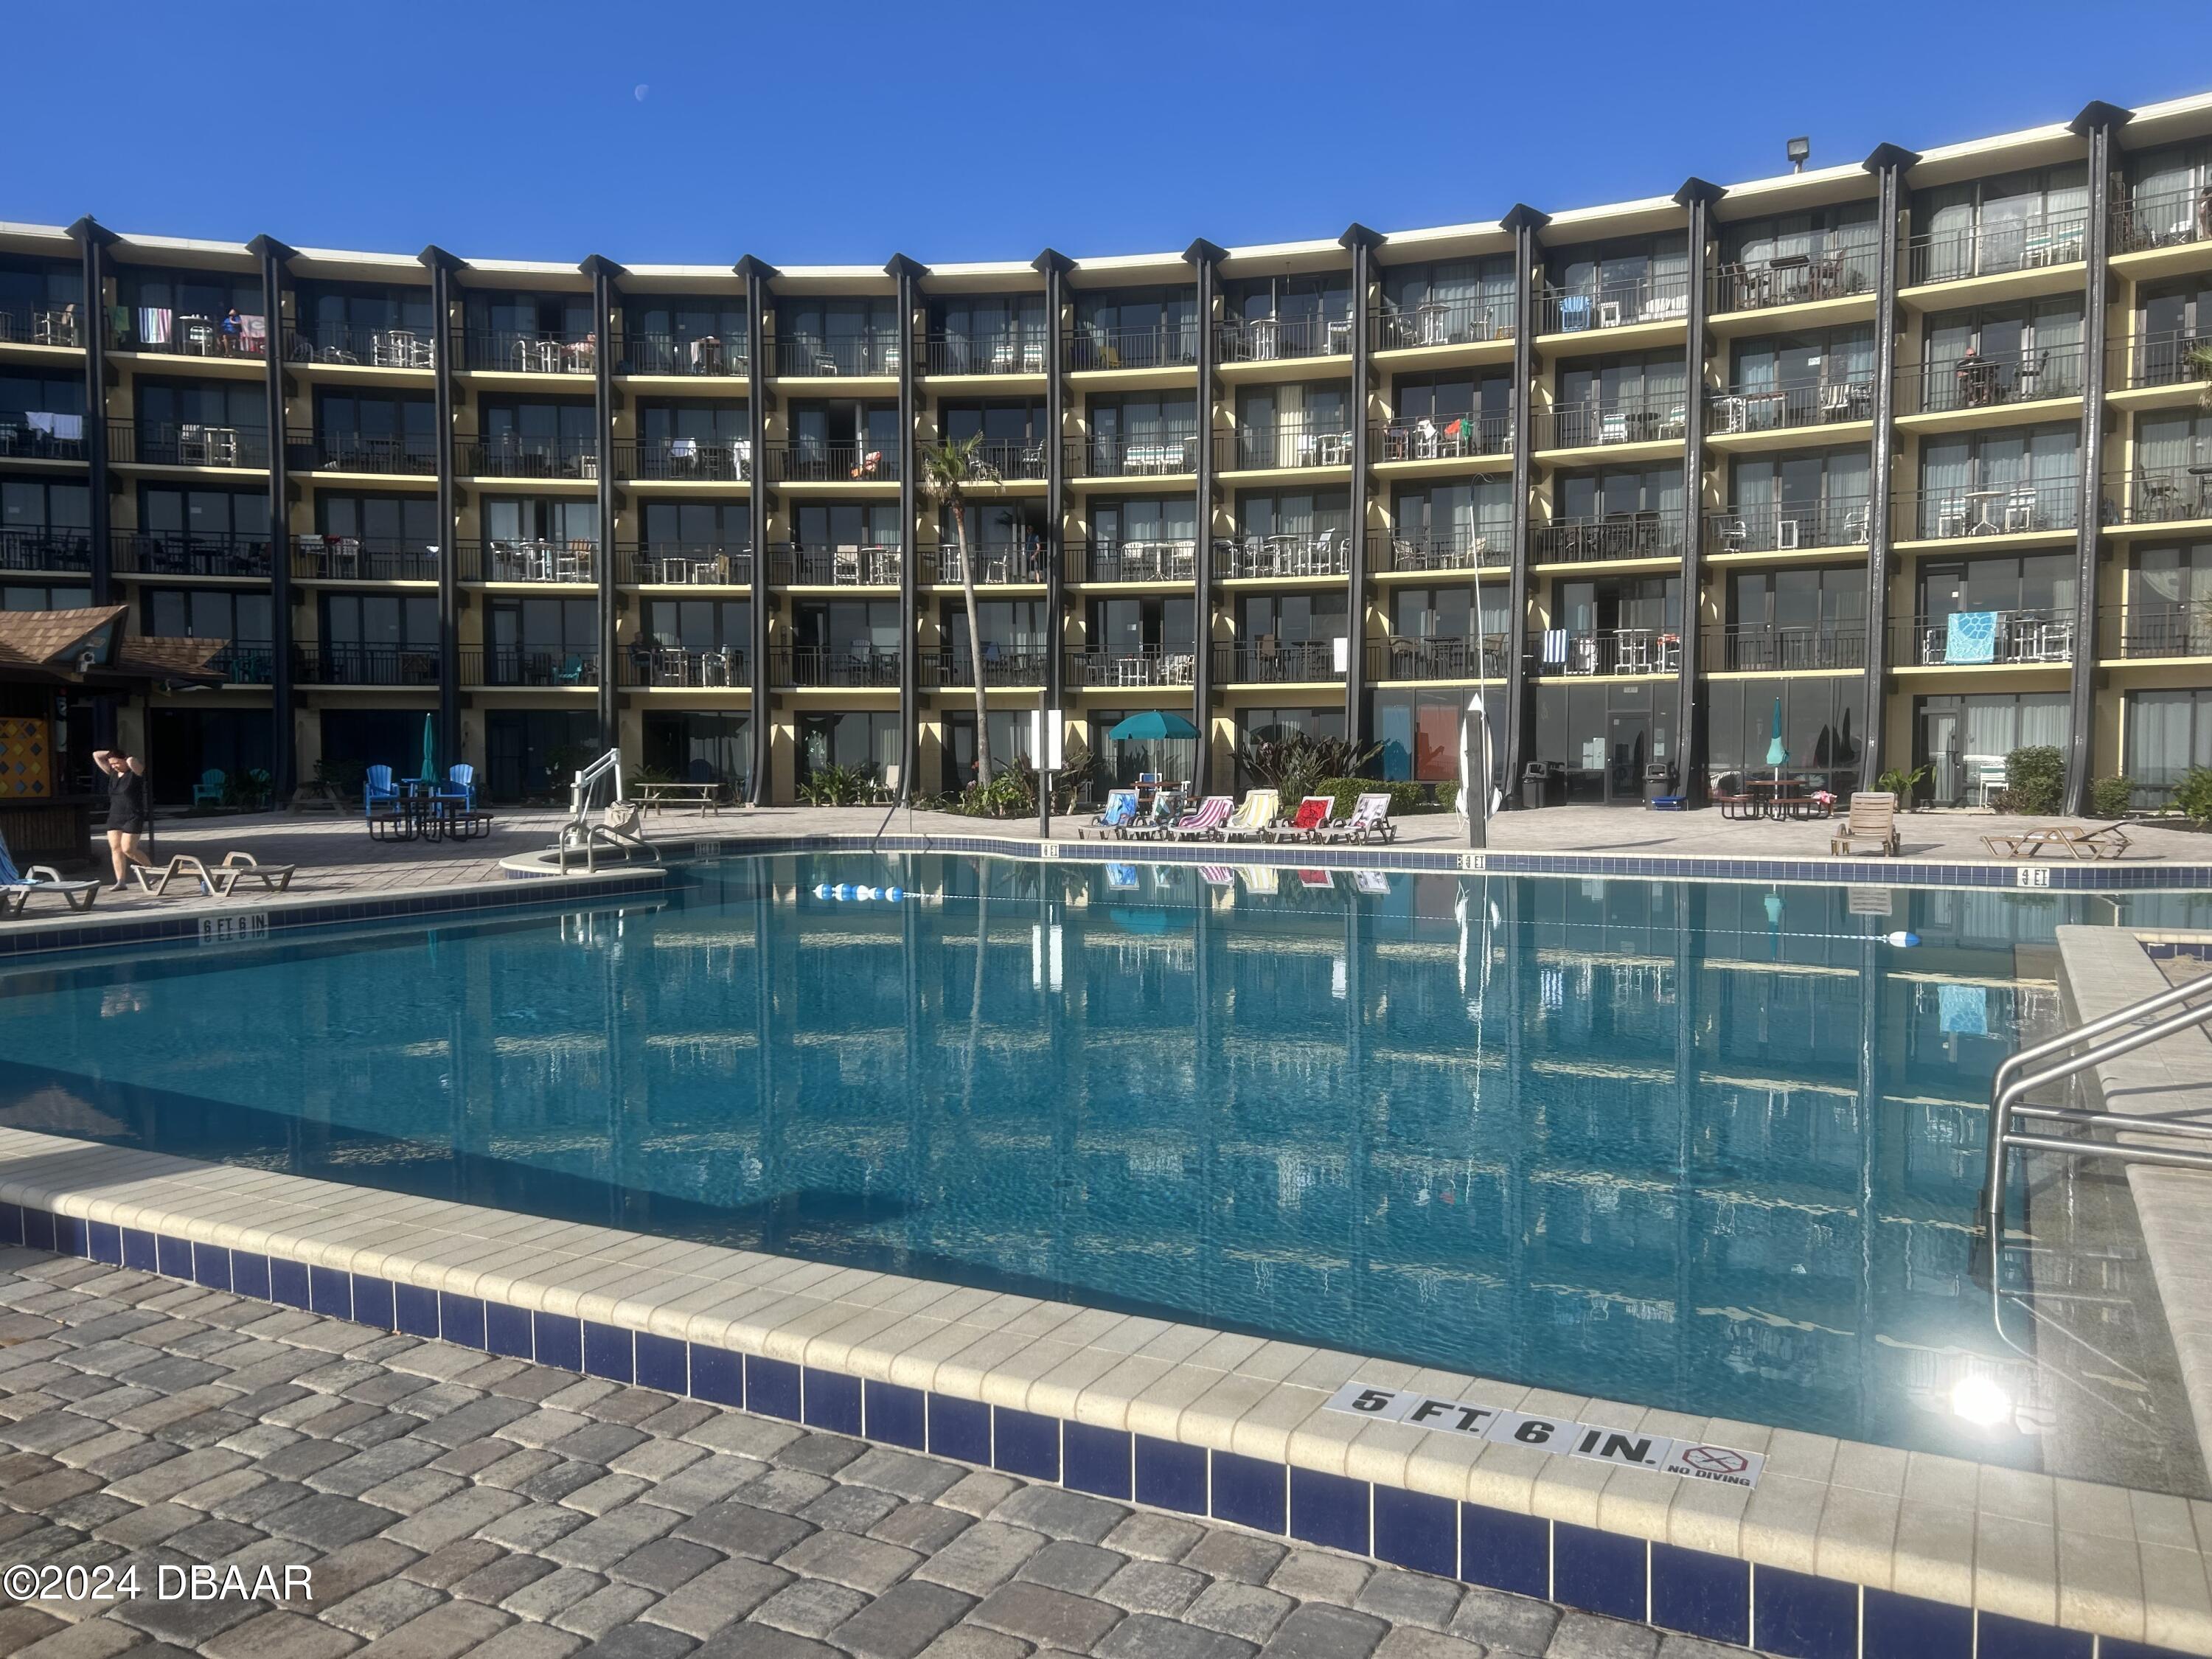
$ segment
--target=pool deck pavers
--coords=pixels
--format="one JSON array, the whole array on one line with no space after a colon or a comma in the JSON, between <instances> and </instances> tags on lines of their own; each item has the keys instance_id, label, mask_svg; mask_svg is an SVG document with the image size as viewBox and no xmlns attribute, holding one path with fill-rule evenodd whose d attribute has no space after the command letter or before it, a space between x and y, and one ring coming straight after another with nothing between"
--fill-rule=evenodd
<instances>
[{"instance_id":1,"label":"pool deck pavers","mask_svg":"<svg viewBox=\"0 0 2212 1659\"><path fill-rule=\"evenodd\" d=\"M163 1565L311 1566L313 1601L0 1601L0 1651L33 1659L186 1652L227 1659L374 1654L561 1659L570 1653L770 1659L1021 1659L1085 1653L1104 1659L1713 1659L1733 1650L1313 1549L540 1365L415 1339L96 1262L15 1248L0 1251L0 1563L137 1566L148 1584Z\"/></svg>"}]
</instances>

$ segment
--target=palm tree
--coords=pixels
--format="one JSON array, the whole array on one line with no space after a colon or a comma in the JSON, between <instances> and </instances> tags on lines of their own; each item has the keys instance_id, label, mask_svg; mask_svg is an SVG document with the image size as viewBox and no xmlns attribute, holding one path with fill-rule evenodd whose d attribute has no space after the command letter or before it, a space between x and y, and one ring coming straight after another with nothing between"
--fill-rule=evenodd
<instances>
[{"instance_id":1,"label":"palm tree","mask_svg":"<svg viewBox=\"0 0 2212 1659\"><path fill-rule=\"evenodd\" d=\"M975 702L975 740L978 785L988 786L992 774L988 743L988 704L979 621L975 564L967 541L965 507L968 487L974 483L996 480L996 471L979 457L983 435L980 432L961 441L943 440L920 452L917 481L925 497L939 509L940 520L950 518L959 556Z\"/></svg>"}]
</instances>

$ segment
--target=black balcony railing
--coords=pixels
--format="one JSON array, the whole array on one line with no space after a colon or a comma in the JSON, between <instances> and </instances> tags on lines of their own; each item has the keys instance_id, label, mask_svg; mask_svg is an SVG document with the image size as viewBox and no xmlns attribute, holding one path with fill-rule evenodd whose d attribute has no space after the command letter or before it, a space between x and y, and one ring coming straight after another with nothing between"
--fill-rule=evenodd
<instances>
[{"instance_id":1,"label":"black balcony railing","mask_svg":"<svg viewBox=\"0 0 2212 1659\"><path fill-rule=\"evenodd\" d=\"M631 648L618 659L618 683L624 687L647 689L684 688L745 689L750 685L749 659L744 647L736 644L708 647L684 647L646 644Z\"/></svg>"},{"instance_id":2,"label":"black balcony railing","mask_svg":"<svg viewBox=\"0 0 2212 1659\"><path fill-rule=\"evenodd\" d=\"M723 440L672 438L641 441L618 441L614 447L615 476L627 479L692 482L744 482L752 479L753 447L750 438Z\"/></svg>"},{"instance_id":3,"label":"black balcony railing","mask_svg":"<svg viewBox=\"0 0 2212 1659\"><path fill-rule=\"evenodd\" d=\"M1048 440L1041 436L1033 440L986 440L978 443L970 456L969 477L975 482L1040 481L1047 477Z\"/></svg>"},{"instance_id":4,"label":"black balcony railing","mask_svg":"<svg viewBox=\"0 0 2212 1659\"><path fill-rule=\"evenodd\" d=\"M1680 636L1677 629L1631 626L1604 629L1557 629L1534 631L1526 635L1523 647L1529 672L1540 677L1671 675L1680 671Z\"/></svg>"},{"instance_id":5,"label":"black balcony railing","mask_svg":"<svg viewBox=\"0 0 2212 1659\"><path fill-rule=\"evenodd\" d=\"M1067 442L1065 464L1071 476L1096 477L1176 476L1195 472L1200 435L1194 428L1163 428L1131 435L1096 434Z\"/></svg>"},{"instance_id":6,"label":"black balcony railing","mask_svg":"<svg viewBox=\"0 0 2212 1659\"><path fill-rule=\"evenodd\" d=\"M2114 343L2115 354L2124 354L2124 385L2130 389L2172 386L2203 386L2212 381L2212 330L2141 331Z\"/></svg>"},{"instance_id":7,"label":"black balcony railing","mask_svg":"<svg viewBox=\"0 0 2212 1659\"><path fill-rule=\"evenodd\" d=\"M1480 343L1513 338L1516 325L1515 306L1510 298L1419 301L1408 307L1387 307L1376 314L1375 347L1380 350Z\"/></svg>"},{"instance_id":8,"label":"black balcony railing","mask_svg":"<svg viewBox=\"0 0 2212 1659\"><path fill-rule=\"evenodd\" d=\"M1065 671L1067 684L1087 687L1142 688L1160 686L1188 687L1194 678L1194 653L1187 642L1178 646L1072 652L1066 654Z\"/></svg>"},{"instance_id":9,"label":"black balcony railing","mask_svg":"<svg viewBox=\"0 0 2212 1659\"><path fill-rule=\"evenodd\" d=\"M1510 564L1510 527L1502 524L1492 532L1413 529L1390 530L1372 529L1368 532L1370 567L1376 572L1451 571L1508 568Z\"/></svg>"},{"instance_id":10,"label":"black balcony railing","mask_svg":"<svg viewBox=\"0 0 2212 1659\"><path fill-rule=\"evenodd\" d=\"M586 647L554 645L526 646L465 647L459 653L459 678L464 685L574 690L596 687L599 677L599 660L596 652Z\"/></svg>"},{"instance_id":11,"label":"black balcony railing","mask_svg":"<svg viewBox=\"0 0 2212 1659\"><path fill-rule=\"evenodd\" d=\"M109 333L109 348L118 351L208 358L264 359L267 349L263 317L182 314L161 307L112 307Z\"/></svg>"},{"instance_id":12,"label":"black balcony railing","mask_svg":"<svg viewBox=\"0 0 2212 1659\"><path fill-rule=\"evenodd\" d=\"M814 688L896 689L900 680L899 652L859 641L847 647L781 647L771 651L772 683L781 687Z\"/></svg>"},{"instance_id":13,"label":"black balcony railing","mask_svg":"<svg viewBox=\"0 0 2212 1659\"><path fill-rule=\"evenodd\" d=\"M592 480L599 477L599 459L596 436L550 437L505 434L488 439L464 438L456 441L459 469L471 476Z\"/></svg>"},{"instance_id":14,"label":"black balcony railing","mask_svg":"<svg viewBox=\"0 0 2212 1659\"><path fill-rule=\"evenodd\" d=\"M896 437L832 442L771 445L765 450L769 477L774 481L787 483L895 483L899 479L902 456Z\"/></svg>"},{"instance_id":15,"label":"black balcony railing","mask_svg":"<svg viewBox=\"0 0 2212 1659\"><path fill-rule=\"evenodd\" d=\"M2076 262L2084 258L2088 216L2081 210L2021 217L1998 218L1966 228L1936 232L1912 237L1908 244L1908 283L1917 286Z\"/></svg>"},{"instance_id":16,"label":"black balcony railing","mask_svg":"<svg viewBox=\"0 0 2212 1659\"><path fill-rule=\"evenodd\" d=\"M439 652L434 641L410 644L326 642L295 647L295 677L302 684L320 685L436 686L440 684Z\"/></svg>"},{"instance_id":17,"label":"black balcony railing","mask_svg":"<svg viewBox=\"0 0 2212 1659\"><path fill-rule=\"evenodd\" d=\"M753 555L749 545L743 543L694 543L659 541L617 546L619 580L629 585L750 586L753 577Z\"/></svg>"},{"instance_id":18,"label":"black balcony railing","mask_svg":"<svg viewBox=\"0 0 2212 1659\"><path fill-rule=\"evenodd\" d=\"M2163 470L2139 471L2128 478L2116 504L2118 522L2136 524L2212 519L2212 459L2204 464Z\"/></svg>"},{"instance_id":19,"label":"black balcony railing","mask_svg":"<svg viewBox=\"0 0 2212 1659\"><path fill-rule=\"evenodd\" d=\"M1675 512L1644 511L1575 519L1531 527L1530 559L1534 563L1579 562L1680 556L1685 532L1681 514Z\"/></svg>"},{"instance_id":20,"label":"black balcony railing","mask_svg":"<svg viewBox=\"0 0 2212 1659\"><path fill-rule=\"evenodd\" d=\"M288 362L428 370L434 368L436 331L428 328L374 327L333 322L286 325L284 351Z\"/></svg>"},{"instance_id":21,"label":"black balcony railing","mask_svg":"<svg viewBox=\"0 0 2212 1659\"><path fill-rule=\"evenodd\" d=\"M969 546L967 556L973 560L975 582L980 586L1040 584L1047 580L1047 555L1042 540L989 540ZM918 577L922 582L963 584L966 562L958 546L947 546L921 550Z\"/></svg>"},{"instance_id":22,"label":"black balcony railing","mask_svg":"<svg viewBox=\"0 0 2212 1659\"><path fill-rule=\"evenodd\" d=\"M1332 578L1348 574L1350 564L1349 527L1339 525L1304 532L1216 538L1213 545L1215 574L1221 579L1295 578Z\"/></svg>"},{"instance_id":23,"label":"black balcony railing","mask_svg":"<svg viewBox=\"0 0 2212 1659\"><path fill-rule=\"evenodd\" d=\"M1071 372L1190 367L1197 362L1199 331L1195 319L1176 324L1164 324L1148 328L1104 329L1079 326L1065 341L1065 364Z\"/></svg>"},{"instance_id":24,"label":"black balcony railing","mask_svg":"<svg viewBox=\"0 0 2212 1659\"><path fill-rule=\"evenodd\" d=\"M933 375L976 375L1044 374L1050 367L1050 337L1042 326L1033 329L1010 329L1000 332L931 334L924 340L923 370Z\"/></svg>"},{"instance_id":25,"label":"black balcony railing","mask_svg":"<svg viewBox=\"0 0 2212 1659\"><path fill-rule=\"evenodd\" d=\"M1854 669L1864 666L1866 633L1863 619L1843 618L1804 624L1739 623L1705 630L1702 667L1710 673L1780 673L1829 669Z\"/></svg>"},{"instance_id":26,"label":"black balcony railing","mask_svg":"<svg viewBox=\"0 0 2212 1659\"><path fill-rule=\"evenodd\" d=\"M269 537L216 533L195 533L180 531L116 531L111 539L112 567L118 573L154 576L268 578L272 573L271 544Z\"/></svg>"},{"instance_id":27,"label":"black balcony railing","mask_svg":"<svg viewBox=\"0 0 2212 1659\"><path fill-rule=\"evenodd\" d=\"M2069 610L2019 608L1918 617L1895 623L1890 635L1890 664L1894 666L2056 665L2070 662L2074 653L2075 620Z\"/></svg>"},{"instance_id":28,"label":"black balcony railing","mask_svg":"<svg viewBox=\"0 0 2212 1659\"><path fill-rule=\"evenodd\" d=\"M1846 245L1820 252L1722 264L1716 271L1711 302L1717 312L1757 310L1871 294L1877 285L1880 266L1878 246Z\"/></svg>"},{"instance_id":29,"label":"black balcony railing","mask_svg":"<svg viewBox=\"0 0 2212 1659\"><path fill-rule=\"evenodd\" d=\"M1152 539L1095 540L1085 544L1085 580L1094 582L1166 582L1187 584L1195 580L1196 541L1192 538Z\"/></svg>"},{"instance_id":30,"label":"black balcony railing","mask_svg":"<svg viewBox=\"0 0 2212 1659\"><path fill-rule=\"evenodd\" d=\"M470 370L555 375L588 376L596 374L599 346L592 333L515 332L464 330L459 361Z\"/></svg>"},{"instance_id":31,"label":"black balcony railing","mask_svg":"<svg viewBox=\"0 0 2212 1659\"><path fill-rule=\"evenodd\" d=\"M110 421L109 425L110 460L123 464L249 469L266 468L268 462L268 439L264 428Z\"/></svg>"},{"instance_id":32,"label":"black balcony railing","mask_svg":"<svg viewBox=\"0 0 2212 1659\"><path fill-rule=\"evenodd\" d=\"M1473 680L1503 678L1505 672L1504 635L1469 636L1394 635L1367 646L1368 672L1372 680L1416 681Z\"/></svg>"},{"instance_id":33,"label":"black balcony railing","mask_svg":"<svg viewBox=\"0 0 2212 1659\"><path fill-rule=\"evenodd\" d=\"M70 413L43 411L0 411L0 459L82 461L86 457L83 416Z\"/></svg>"},{"instance_id":34,"label":"black balcony railing","mask_svg":"<svg viewBox=\"0 0 2212 1659\"><path fill-rule=\"evenodd\" d=\"M1660 441L1680 442L1686 429L1687 393L1677 391L1638 398L1565 403L1532 410L1532 445L1537 451Z\"/></svg>"},{"instance_id":35,"label":"black balcony railing","mask_svg":"<svg viewBox=\"0 0 2212 1659\"><path fill-rule=\"evenodd\" d=\"M1353 326L1349 316L1334 317L1315 314L1283 318L1231 319L1218 325L1219 359L1225 363L1348 355L1352 351Z\"/></svg>"},{"instance_id":36,"label":"black balcony railing","mask_svg":"<svg viewBox=\"0 0 2212 1659\"><path fill-rule=\"evenodd\" d=\"M57 306L27 306L0 307L0 343L39 345L77 348L85 344L85 334L79 307L71 303Z\"/></svg>"},{"instance_id":37,"label":"black balcony railing","mask_svg":"<svg viewBox=\"0 0 2212 1659\"><path fill-rule=\"evenodd\" d=\"M783 376L825 377L894 376L900 373L902 357L901 336L896 329L828 339L800 336L775 341L776 373Z\"/></svg>"},{"instance_id":38,"label":"black balcony railing","mask_svg":"<svg viewBox=\"0 0 2212 1659\"><path fill-rule=\"evenodd\" d=\"M264 685L270 684L273 678L274 647L270 641L230 641L210 659L210 665L222 673L225 684L235 685Z\"/></svg>"},{"instance_id":39,"label":"black balcony railing","mask_svg":"<svg viewBox=\"0 0 2212 1659\"><path fill-rule=\"evenodd\" d=\"M429 434L382 436L350 432L294 433L287 434L288 457L311 470L386 475L435 476L439 460L436 439Z\"/></svg>"},{"instance_id":40,"label":"black balcony railing","mask_svg":"<svg viewBox=\"0 0 2212 1659\"><path fill-rule=\"evenodd\" d=\"M2126 607L2118 617L2107 619L2101 655L2107 659L2166 659L2185 657L2212 657L2212 605L2146 605L2139 603Z\"/></svg>"},{"instance_id":41,"label":"black balcony railing","mask_svg":"<svg viewBox=\"0 0 2212 1659\"><path fill-rule=\"evenodd\" d=\"M1716 555L1866 545L1869 538L1869 499L1862 495L1804 502L1764 502L1723 507L1709 514L1706 520L1706 550Z\"/></svg>"},{"instance_id":42,"label":"black balcony railing","mask_svg":"<svg viewBox=\"0 0 2212 1659\"><path fill-rule=\"evenodd\" d=\"M1949 412L2080 395L2083 388L2084 353L2079 347L1987 356L1976 356L1958 361L1900 366L1897 371L1898 414L1904 415Z\"/></svg>"},{"instance_id":43,"label":"black balcony railing","mask_svg":"<svg viewBox=\"0 0 2212 1659\"><path fill-rule=\"evenodd\" d=\"M826 547L781 546L772 550L771 580L787 586L854 587L896 587L901 581L902 550L896 544L866 544Z\"/></svg>"},{"instance_id":44,"label":"black balcony railing","mask_svg":"<svg viewBox=\"0 0 2212 1659\"><path fill-rule=\"evenodd\" d=\"M1387 422L1376 430L1374 457L1377 461L1442 460L1510 454L1513 418L1506 413L1486 416L1462 412Z\"/></svg>"},{"instance_id":45,"label":"black balcony railing","mask_svg":"<svg viewBox=\"0 0 2212 1659\"><path fill-rule=\"evenodd\" d=\"M1996 537L2075 529L2079 521L2081 492L2078 484L2070 481L2044 484L2012 483L1925 492L1902 503L1897 517L1899 538L1941 539Z\"/></svg>"},{"instance_id":46,"label":"black balcony railing","mask_svg":"<svg viewBox=\"0 0 2212 1659\"><path fill-rule=\"evenodd\" d=\"M89 531L80 528L44 527L0 527L0 569L14 572L88 572L91 566L92 541Z\"/></svg>"},{"instance_id":47,"label":"black balcony railing","mask_svg":"<svg viewBox=\"0 0 2212 1659\"><path fill-rule=\"evenodd\" d=\"M1547 285L1538 297L1539 332L1569 333L1684 319L1688 313L1688 276L1685 272L1641 277L1617 283L1592 284L1572 289Z\"/></svg>"},{"instance_id":48,"label":"black balcony railing","mask_svg":"<svg viewBox=\"0 0 2212 1659\"><path fill-rule=\"evenodd\" d=\"M2205 190L2184 187L2152 192L2127 191L2115 203L2112 210L2112 252L2118 254L2212 240L2212 197Z\"/></svg>"},{"instance_id":49,"label":"black balcony railing","mask_svg":"<svg viewBox=\"0 0 2212 1659\"><path fill-rule=\"evenodd\" d=\"M987 641L981 663L986 688L1031 687L1043 684L1049 653L1036 647L1003 647ZM967 651L946 649L923 653L921 662L923 685L927 689L973 688L975 663Z\"/></svg>"},{"instance_id":50,"label":"black balcony railing","mask_svg":"<svg viewBox=\"0 0 2212 1659\"><path fill-rule=\"evenodd\" d=\"M1340 653L1346 647L1336 639L1285 641L1271 636L1261 636L1249 644L1214 647L1215 677L1223 684L1322 683L1342 680L1345 670L1339 666Z\"/></svg>"},{"instance_id":51,"label":"black balcony railing","mask_svg":"<svg viewBox=\"0 0 2212 1659\"><path fill-rule=\"evenodd\" d=\"M619 371L632 374L665 376L742 377L750 371L750 341L741 332L726 338L714 336L678 337L665 334L625 336L621 343Z\"/></svg>"},{"instance_id":52,"label":"black balcony railing","mask_svg":"<svg viewBox=\"0 0 2212 1659\"><path fill-rule=\"evenodd\" d=\"M1709 393L1710 429L1716 435L1800 428L1871 418L1875 386L1871 374L1774 386L1738 386Z\"/></svg>"},{"instance_id":53,"label":"black balcony railing","mask_svg":"<svg viewBox=\"0 0 2212 1659\"><path fill-rule=\"evenodd\" d=\"M592 585L598 580L599 556L597 543L586 539L493 538L487 541L470 541L459 544L457 576L463 581L577 586Z\"/></svg>"},{"instance_id":54,"label":"black balcony railing","mask_svg":"<svg viewBox=\"0 0 2212 1659\"><path fill-rule=\"evenodd\" d=\"M303 579L342 581L404 581L434 582L440 575L441 558L437 548L397 539L333 535L298 535L293 539L292 574Z\"/></svg>"},{"instance_id":55,"label":"black balcony railing","mask_svg":"<svg viewBox=\"0 0 2212 1659\"><path fill-rule=\"evenodd\" d=\"M1351 459L1353 435L1346 421L1291 417L1216 434L1216 464L1224 471L1288 469L1347 465Z\"/></svg>"}]
</instances>

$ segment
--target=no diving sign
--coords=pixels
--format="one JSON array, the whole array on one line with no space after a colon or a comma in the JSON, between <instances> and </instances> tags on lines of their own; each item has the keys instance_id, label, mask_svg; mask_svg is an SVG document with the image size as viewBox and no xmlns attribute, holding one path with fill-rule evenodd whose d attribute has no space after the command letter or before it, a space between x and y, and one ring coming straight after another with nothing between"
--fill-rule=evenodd
<instances>
[{"instance_id":1,"label":"no diving sign","mask_svg":"<svg viewBox=\"0 0 2212 1659\"><path fill-rule=\"evenodd\" d=\"M1681 1478L1754 1488L1764 1463L1764 1455L1680 1438L1615 1429L1604 1425L1516 1412L1411 1391L1373 1387L1353 1382L1340 1387L1328 1401L1326 1408L1426 1430L1528 1448L1540 1452L1646 1469Z\"/></svg>"}]
</instances>

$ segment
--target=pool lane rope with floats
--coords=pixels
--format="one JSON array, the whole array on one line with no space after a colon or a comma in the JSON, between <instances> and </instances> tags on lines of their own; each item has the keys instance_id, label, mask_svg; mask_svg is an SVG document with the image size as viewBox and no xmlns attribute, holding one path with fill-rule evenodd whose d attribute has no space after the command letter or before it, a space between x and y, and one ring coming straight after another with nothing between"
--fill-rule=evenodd
<instances>
[{"instance_id":1,"label":"pool lane rope with floats","mask_svg":"<svg viewBox=\"0 0 2212 1659\"><path fill-rule=\"evenodd\" d=\"M848 884L830 884L824 883L817 884L812 890L817 898L842 902L882 902L898 903L908 898L921 899L922 895L910 892L896 885L882 887Z\"/></svg>"}]
</instances>

